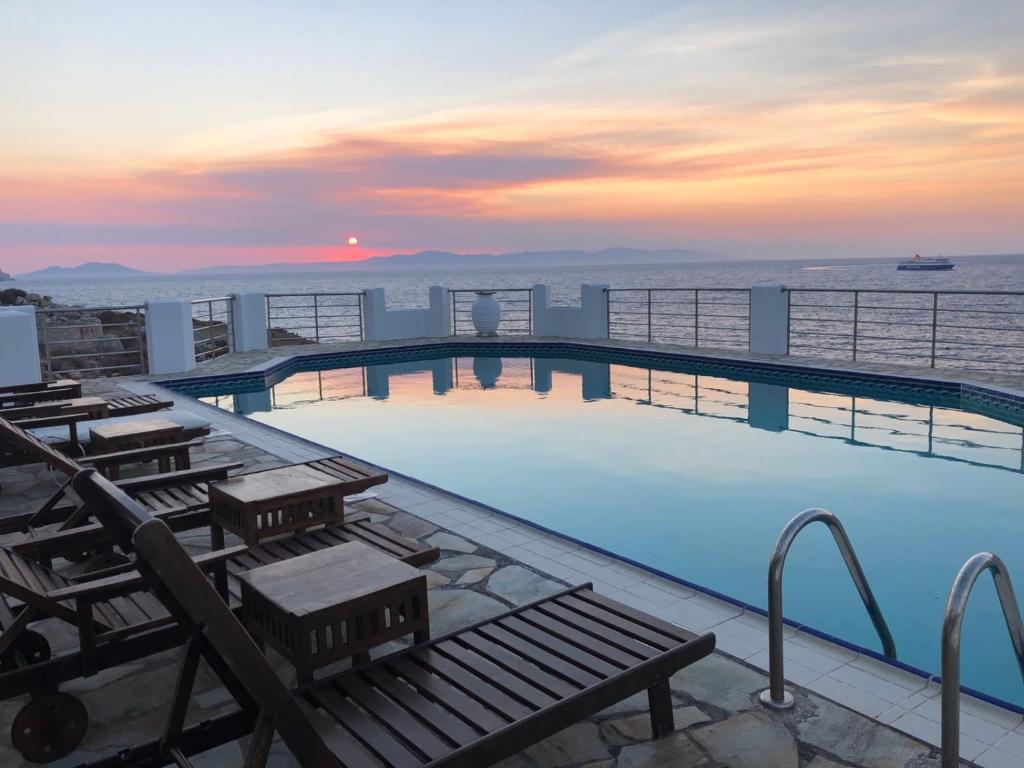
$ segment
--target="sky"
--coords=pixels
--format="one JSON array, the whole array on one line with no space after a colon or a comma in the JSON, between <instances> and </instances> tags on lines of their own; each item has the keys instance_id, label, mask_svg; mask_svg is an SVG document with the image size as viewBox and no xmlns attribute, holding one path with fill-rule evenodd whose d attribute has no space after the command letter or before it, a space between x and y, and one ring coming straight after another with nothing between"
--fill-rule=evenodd
<instances>
[{"instance_id":1,"label":"sky","mask_svg":"<svg viewBox=\"0 0 1024 768\"><path fill-rule=\"evenodd\" d=\"M134 0L0 0L0 268L13 273L98 259L159 271L225 264L354 259L434 248L466 253L613 247L694 248L738 258L810 258L1023 252L1024 239L1024 3L1014 0L903 2L670 2L631 0L365 2Z\"/></svg>"}]
</instances>

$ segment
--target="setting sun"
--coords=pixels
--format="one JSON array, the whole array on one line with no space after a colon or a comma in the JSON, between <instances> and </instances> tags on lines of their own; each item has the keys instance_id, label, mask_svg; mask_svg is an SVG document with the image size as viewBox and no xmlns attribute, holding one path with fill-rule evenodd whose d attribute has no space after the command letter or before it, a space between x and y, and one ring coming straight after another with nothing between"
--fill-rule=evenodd
<instances>
[{"instance_id":1,"label":"setting sun","mask_svg":"<svg viewBox=\"0 0 1024 768\"><path fill-rule=\"evenodd\" d=\"M347 244L351 246L355 246L358 245L358 238L354 236L349 236L347 240Z\"/></svg>"}]
</instances>

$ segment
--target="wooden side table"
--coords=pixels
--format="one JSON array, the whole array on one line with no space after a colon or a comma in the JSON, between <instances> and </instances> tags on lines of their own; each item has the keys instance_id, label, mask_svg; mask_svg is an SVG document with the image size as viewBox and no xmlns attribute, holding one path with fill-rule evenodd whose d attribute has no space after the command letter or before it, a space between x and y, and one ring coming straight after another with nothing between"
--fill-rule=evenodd
<instances>
[{"instance_id":1,"label":"wooden side table","mask_svg":"<svg viewBox=\"0 0 1024 768\"><path fill-rule=\"evenodd\" d=\"M184 443L184 428L177 423L164 418L137 419L97 426L90 429L92 453L110 453L175 443ZM176 469L181 470L190 468L189 448L184 447L173 456ZM171 456L163 456L158 459L159 472L170 472ZM104 467L109 479L119 479L119 465L112 464Z\"/></svg>"},{"instance_id":2,"label":"wooden side table","mask_svg":"<svg viewBox=\"0 0 1024 768\"><path fill-rule=\"evenodd\" d=\"M247 571L238 575L241 589L243 620L254 636L276 650L295 665L299 683L311 682L317 669L346 658L358 662L366 659L371 648L410 634L417 643L430 640L426 577L421 571L360 542L350 542Z\"/></svg>"},{"instance_id":3,"label":"wooden side table","mask_svg":"<svg viewBox=\"0 0 1024 768\"><path fill-rule=\"evenodd\" d=\"M307 466L299 465L234 477L209 484L211 543L214 549L224 548L223 530L227 530L237 535L249 546L255 545L262 539L322 524L342 523L344 516L344 481L338 479Z\"/></svg>"}]
</instances>

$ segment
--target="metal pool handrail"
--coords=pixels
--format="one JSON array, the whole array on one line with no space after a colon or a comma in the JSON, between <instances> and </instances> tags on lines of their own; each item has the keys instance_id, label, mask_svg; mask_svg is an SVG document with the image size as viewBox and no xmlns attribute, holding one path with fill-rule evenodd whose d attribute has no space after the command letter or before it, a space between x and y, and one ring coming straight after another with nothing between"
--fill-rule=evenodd
<instances>
[{"instance_id":1,"label":"metal pool handrail","mask_svg":"<svg viewBox=\"0 0 1024 768\"><path fill-rule=\"evenodd\" d=\"M960 677L960 646L962 621L971 592L977 580L985 570L990 570L1004 617L1021 673L1024 680L1024 627L1011 581L1004 563L998 556L988 552L980 552L966 561L953 582L944 613L941 644L941 734L942 768L956 768L959 764L959 699Z\"/></svg>"},{"instance_id":2,"label":"metal pool handrail","mask_svg":"<svg viewBox=\"0 0 1024 768\"><path fill-rule=\"evenodd\" d=\"M768 577L769 635L769 665L770 687L760 693L759 700L764 706L775 709L785 709L794 705L794 698L784 688L782 580L786 557L795 539L802 529L814 522L822 522L829 528L881 641L885 655L892 658L896 657L895 643L846 532L837 516L827 510L812 507L795 516L783 529L777 541L770 561Z\"/></svg>"}]
</instances>

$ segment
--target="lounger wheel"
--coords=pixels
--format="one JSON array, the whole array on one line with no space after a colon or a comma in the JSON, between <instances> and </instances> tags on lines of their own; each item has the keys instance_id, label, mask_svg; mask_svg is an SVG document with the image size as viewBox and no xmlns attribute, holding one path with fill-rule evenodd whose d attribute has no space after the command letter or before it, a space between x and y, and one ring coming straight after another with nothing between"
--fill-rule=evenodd
<instances>
[{"instance_id":1,"label":"lounger wheel","mask_svg":"<svg viewBox=\"0 0 1024 768\"><path fill-rule=\"evenodd\" d=\"M82 740L88 727L88 714L85 707L79 699L69 694L58 692L35 697L21 708L15 717L11 729L11 739L14 746L25 759L38 763L47 763L63 758L72 752Z\"/></svg>"},{"instance_id":2,"label":"lounger wheel","mask_svg":"<svg viewBox=\"0 0 1024 768\"><path fill-rule=\"evenodd\" d=\"M27 629L21 633L11 647L6 650L0 657L0 672L8 672L17 669L22 663L28 665L44 662L51 658L51 648L46 638L41 634L31 629ZM21 660L17 657L21 654Z\"/></svg>"},{"instance_id":3,"label":"lounger wheel","mask_svg":"<svg viewBox=\"0 0 1024 768\"><path fill-rule=\"evenodd\" d=\"M92 550L83 550L78 552L73 552L61 553L61 557L73 563L78 564L86 563L96 555Z\"/></svg>"},{"instance_id":4,"label":"lounger wheel","mask_svg":"<svg viewBox=\"0 0 1024 768\"><path fill-rule=\"evenodd\" d=\"M83 574L90 574L127 564L131 560L125 555L118 552L106 552L95 555L88 560L83 570Z\"/></svg>"}]
</instances>

